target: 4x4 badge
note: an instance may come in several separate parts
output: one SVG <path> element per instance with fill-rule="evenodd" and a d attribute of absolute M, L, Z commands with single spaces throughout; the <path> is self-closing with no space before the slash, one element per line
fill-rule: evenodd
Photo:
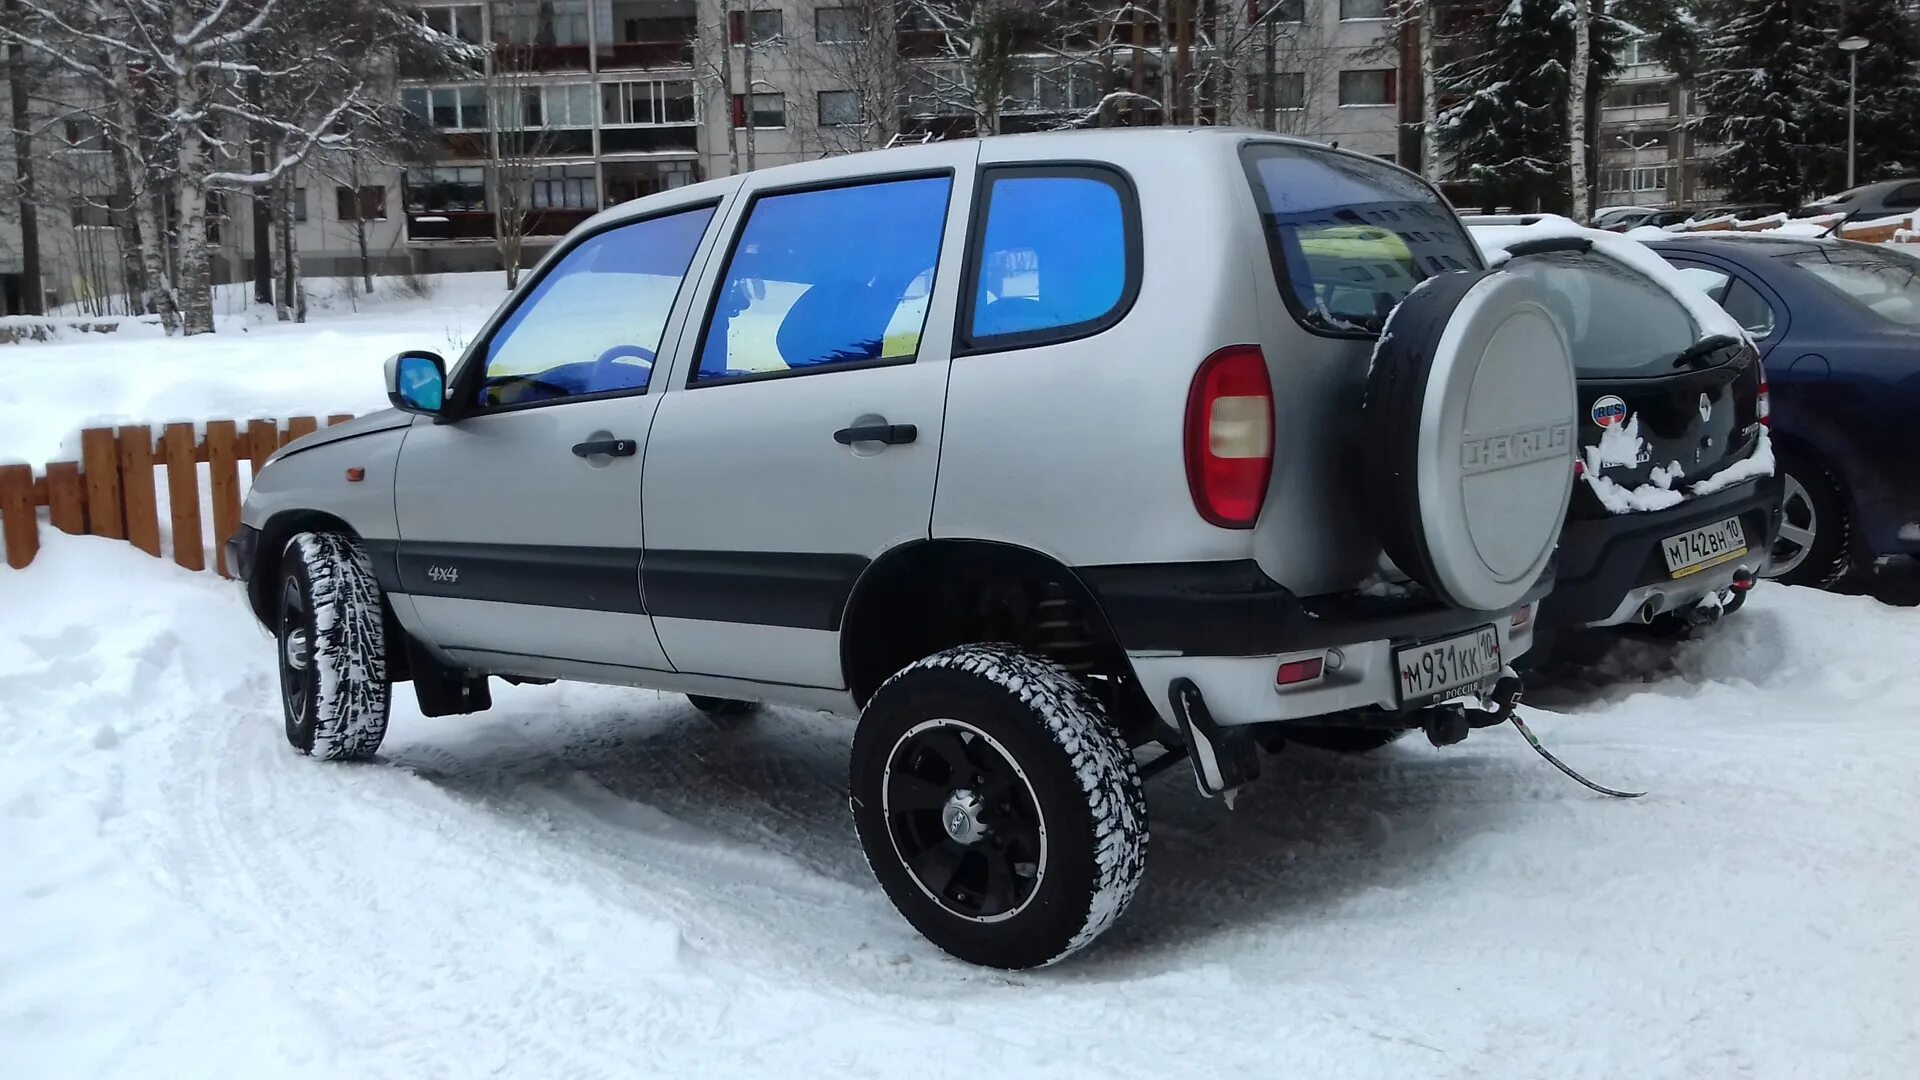
<path fill-rule="evenodd" d="M 444 567 L 432 564 L 427 571 L 427 575 L 430 580 L 438 583 L 453 584 L 457 583 L 459 576 L 459 569 L 452 567 Z"/>

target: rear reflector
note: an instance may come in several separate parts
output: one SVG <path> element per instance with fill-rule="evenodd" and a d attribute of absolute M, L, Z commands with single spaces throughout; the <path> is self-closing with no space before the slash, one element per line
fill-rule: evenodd
<path fill-rule="evenodd" d="M 1530 622 L 1532 615 L 1532 605 L 1527 605 L 1515 611 L 1512 615 L 1510 621 L 1510 626 L 1515 629 L 1525 626 Z"/>
<path fill-rule="evenodd" d="M 1286 687 L 1315 680 L 1321 677 L 1324 671 L 1324 657 L 1318 656 L 1309 658 L 1283 662 L 1278 665 L 1275 681 L 1276 687 Z"/>
<path fill-rule="evenodd" d="M 1771 427 L 1770 412 L 1770 389 L 1763 363 L 1759 367 L 1759 383 L 1756 400 L 1756 416 L 1759 423 L 1766 427 Z"/>
<path fill-rule="evenodd" d="M 1202 362 L 1190 388 L 1185 431 L 1186 464 L 1191 494 L 1199 514 L 1215 526 L 1240 529 L 1252 528 L 1264 502 L 1273 462 L 1273 402 L 1271 386 L 1263 356 L 1256 345 L 1224 347 Z"/>

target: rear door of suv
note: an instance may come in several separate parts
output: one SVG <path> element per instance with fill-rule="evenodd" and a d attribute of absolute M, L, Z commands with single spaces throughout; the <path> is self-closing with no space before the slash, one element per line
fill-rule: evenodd
<path fill-rule="evenodd" d="M 846 600 L 865 566 L 891 547 L 928 536 L 942 431 L 952 312 L 977 145 L 949 143 L 888 152 L 889 172 L 848 177 L 836 162 L 749 178 L 725 226 L 728 236 L 700 282 L 703 308 L 689 319 L 671 389 L 662 396 L 646 448 L 642 581 L 646 604 L 668 659 L 682 672 L 827 688 L 843 686 L 838 633 Z"/>

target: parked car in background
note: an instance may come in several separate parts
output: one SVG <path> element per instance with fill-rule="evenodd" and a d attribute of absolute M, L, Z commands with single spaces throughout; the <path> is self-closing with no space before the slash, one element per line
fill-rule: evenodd
<path fill-rule="evenodd" d="M 1540 610 L 1533 660 L 1539 664 L 1563 632 L 1635 624 L 1680 633 L 1738 608 L 1766 562 L 1780 516 L 1780 492 L 1765 428 L 1766 398 L 1759 354 L 1730 315 L 1693 289 L 1641 242 L 1551 216 L 1464 219 L 1491 263 L 1545 285 L 1574 352 L 1579 383 L 1579 474 L 1559 548 L 1555 589 Z"/>
<path fill-rule="evenodd" d="M 1739 220 L 1747 220 L 1781 214 L 1792 208 L 1776 204 L 1754 203 L 1747 204 L 1724 204 L 1704 207 L 1690 214 L 1685 220 L 1692 222 L 1701 222 L 1730 217 Z"/>
<path fill-rule="evenodd" d="M 1644 227 L 1662 228 L 1687 221 L 1691 215 L 1691 211 L 1672 209 L 1663 210 L 1642 208 L 1610 208 L 1595 217 L 1593 224 L 1596 228 L 1623 233 L 1635 228 Z"/>
<path fill-rule="evenodd" d="M 1593 216 L 1591 224 L 1596 228 L 1620 231 L 1636 226 L 1646 217 L 1657 212 L 1655 208 L 1632 206 L 1616 206 L 1602 209 Z"/>
<path fill-rule="evenodd" d="M 1837 240 L 1695 233 L 1649 244 L 1742 323 L 1760 347 L 1771 386 L 1775 444 L 1785 480 L 1786 515 L 1769 574 L 1791 584 L 1826 585 L 1837 581 L 1858 561 L 1884 555 L 1920 553 L 1920 298 L 1920 259 L 1891 247 Z"/>
<path fill-rule="evenodd" d="M 1920 177 L 1909 177 L 1863 185 L 1810 202 L 1793 211 L 1793 217 L 1804 218 L 1836 213 L 1843 214 L 1847 221 L 1873 220 L 1920 211 Z"/>

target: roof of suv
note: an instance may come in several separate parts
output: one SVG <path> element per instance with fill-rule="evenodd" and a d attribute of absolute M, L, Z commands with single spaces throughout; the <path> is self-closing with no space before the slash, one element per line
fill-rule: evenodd
<path fill-rule="evenodd" d="M 1095 128 L 997 135 L 981 139 L 950 140 L 865 151 L 755 170 L 751 175 L 777 183 L 782 175 L 793 174 L 796 183 L 818 181 L 823 163 L 832 162 L 833 170 L 849 176 L 947 166 L 954 162 L 959 146 L 980 147 L 986 144 L 1017 140 L 1024 144 L 1048 140 L 1062 142 L 1062 157 L 1094 161 L 1116 153 L 1139 154 L 1142 146 L 1192 146 L 1196 142 L 1237 144 L 1250 139 L 1293 144 L 1393 165 L 1371 156 L 1310 140 L 1257 129 L 1208 127 L 1182 128 Z M 734 174 L 670 190 L 675 202 L 687 202 L 721 195 L 744 174 Z M 608 208 L 591 220 L 595 226 L 647 213 L 656 196 L 645 196 Z"/>

